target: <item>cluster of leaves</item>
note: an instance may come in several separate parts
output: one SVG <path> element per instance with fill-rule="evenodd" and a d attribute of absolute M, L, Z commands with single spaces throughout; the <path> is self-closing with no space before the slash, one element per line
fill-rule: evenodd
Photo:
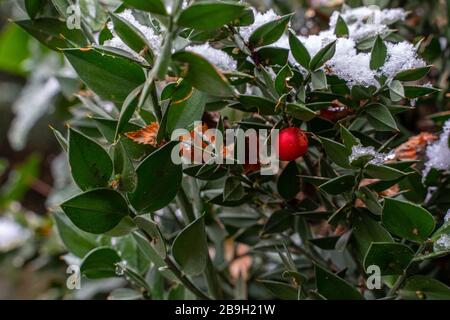
<path fill-rule="evenodd" d="M 115 34 L 140 57 L 102 44 L 113 36 L 107 27 L 81 19 L 81 29 L 68 29 L 65 20 L 70 0 L 54 0 L 47 4 L 57 11 L 53 17 L 40 14 L 42 1 L 24 0 L 31 20 L 17 21 L 20 26 L 48 47 L 63 54 L 91 93 L 79 95 L 84 107 L 90 110 L 90 117 L 74 110 L 67 136 L 55 130 L 56 137 L 67 154 L 72 176 L 81 193 L 65 201 L 54 215 L 59 234 L 70 252 L 82 259 L 81 272 L 90 279 L 126 276 L 132 289 L 122 289 L 114 294 L 121 298 L 258 298 L 305 299 L 450 298 L 450 289 L 442 283 L 423 274 L 432 273 L 424 262 L 445 255 L 447 251 L 432 253 L 433 244 L 449 227 L 436 228 L 435 215 L 448 208 L 437 204 L 445 194 L 425 200 L 426 192 L 416 161 L 372 162 L 370 157 L 351 158 L 354 146 L 372 147 L 380 153 L 397 145 L 407 138 L 397 123 L 397 115 L 411 108 L 404 103 L 438 91 L 415 83 L 427 74 L 429 67 L 402 71 L 391 81 L 380 78 L 380 87 L 348 86 L 344 81 L 328 73 L 324 66 L 335 54 L 336 42 L 331 42 L 311 57 L 306 48 L 288 27 L 292 14 L 284 15 L 255 29 L 246 42 L 237 30 L 254 22 L 254 11 L 238 1 L 194 1 L 187 6 L 175 0 L 170 11 L 162 0 L 125 0 L 103 15 L 104 23 L 111 19 Z M 219 128 L 280 128 L 297 125 L 310 133 L 310 149 L 302 159 L 288 163 L 278 177 L 264 176 L 241 165 L 176 165 L 170 159 L 175 142 L 168 142 L 172 131 L 178 128 L 190 129 L 193 122 L 212 115 L 216 110 L 223 114 L 212 123 Z M 190 44 L 210 42 L 237 60 L 237 70 L 223 71 L 199 54 L 183 49 Z M 160 53 L 153 53 L 146 37 L 118 14 L 130 7 L 163 38 Z M 378 70 L 386 61 L 386 39 L 376 36 L 361 40 L 360 49 L 371 53 L 370 67 Z M 157 147 L 137 143 L 123 133 L 138 130 L 153 122 L 158 122 Z M 380 266 L 383 285 L 379 290 L 364 290 L 367 268 L 372 265 Z M 337 104 L 351 111 L 338 121 L 320 116 L 321 111 Z M 252 265 L 233 274 L 230 265 L 248 256 Z M 347 37 L 349 30 L 343 19 L 339 19 L 335 32 L 338 37 Z M 289 49 L 270 46 L 287 32 L 289 36 Z M 98 97 L 114 103 L 109 111 L 98 106 Z M 382 192 L 395 186 L 397 190 L 385 197 Z M 244 246 L 243 256 L 236 256 Z"/>

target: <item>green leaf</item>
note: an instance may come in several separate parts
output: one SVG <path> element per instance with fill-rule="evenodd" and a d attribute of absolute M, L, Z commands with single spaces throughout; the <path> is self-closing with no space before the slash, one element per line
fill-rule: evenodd
<path fill-rule="evenodd" d="M 387 55 L 387 48 L 382 38 L 378 35 L 375 41 L 371 52 L 370 67 L 372 70 L 376 70 L 383 66 L 385 62 Z"/>
<path fill-rule="evenodd" d="M 146 1 L 138 0 L 122 0 L 124 3 L 134 8 L 145 11 L 162 15 L 167 15 L 167 13 L 163 0 L 144 0 Z"/>
<path fill-rule="evenodd" d="M 94 236 L 90 234 L 84 232 L 76 227 L 67 217 L 64 213 L 60 212 L 55 212 L 52 216 L 55 222 L 56 227 L 58 231 L 59 236 L 64 244 L 68 251 L 75 255 L 79 257 L 83 257 L 90 251 L 96 247 L 96 242 Z"/>
<path fill-rule="evenodd" d="M 405 97 L 409 99 L 413 99 L 417 98 L 431 94 L 439 92 L 440 90 L 436 88 L 423 86 L 406 86 L 405 84 L 404 89 L 404 93 Z"/>
<path fill-rule="evenodd" d="M 320 68 L 329 60 L 334 56 L 336 48 L 336 41 L 333 41 L 318 51 L 318 52 L 311 60 L 309 65 L 309 69 L 312 71 L 316 71 Z"/>
<path fill-rule="evenodd" d="M 295 161 L 288 162 L 288 164 L 280 175 L 277 182 L 277 188 L 278 192 L 284 199 L 288 200 L 292 200 L 300 191 L 300 183 L 301 183 L 299 175 L 300 174 L 299 170 Z"/>
<path fill-rule="evenodd" d="M 297 300 L 298 298 L 298 291 L 290 285 L 286 283 L 277 281 L 269 280 L 259 280 L 260 283 L 276 297 L 279 299 L 286 300 Z"/>
<path fill-rule="evenodd" d="M 72 222 L 79 228 L 84 231 L 96 234 L 101 234 L 113 229 L 123 218 L 129 214 L 128 206 L 127 203 L 121 194 L 111 189 L 94 189 L 73 197 L 61 204 L 61 207 Z"/>
<path fill-rule="evenodd" d="M 154 59 L 154 55 L 146 37 L 142 32 L 129 22 L 118 15 L 111 13 L 110 16 L 114 26 L 114 30 L 117 35 L 128 47 L 138 54 L 143 56 L 149 63 L 152 63 Z"/>
<path fill-rule="evenodd" d="M 238 177 L 232 176 L 226 179 L 224 187 L 223 196 L 223 200 L 226 201 L 238 201 L 242 199 L 245 195 L 245 191 L 243 185 L 242 187 L 241 181 Z"/>
<path fill-rule="evenodd" d="M 368 117 L 369 122 L 377 129 L 382 129 L 382 131 L 388 130 L 390 131 L 395 130 L 393 131 L 398 131 L 396 122 L 394 118 L 387 107 L 381 104 L 377 103 L 376 104 L 372 104 L 366 107 L 365 111 Z M 377 125 L 380 124 L 380 126 Z"/>
<path fill-rule="evenodd" d="M 356 138 L 348 129 L 341 125 L 340 128 L 340 132 L 341 138 L 343 141 L 347 149 L 351 150 L 353 146 L 359 145 L 360 143 L 359 139 Z"/>
<path fill-rule="evenodd" d="M 143 297 L 142 293 L 136 290 L 127 288 L 117 288 L 112 291 L 109 295 L 107 299 L 110 300 L 141 300 Z"/>
<path fill-rule="evenodd" d="M 395 102 L 399 101 L 405 98 L 405 93 L 403 85 L 399 80 L 393 80 L 389 85 L 389 91 L 391 100 Z"/>
<path fill-rule="evenodd" d="M 311 73 L 311 87 L 313 91 L 326 89 L 327 87 L 327 80 L 325 72 L 322 70 L 318 70 Z"/>
<path fill-rule="evenodd" d="M 237 2 L 227 1 L 216 2 L 212 1 L 203 1 L 201 2 L 197 2 L 189 6 L 181 12 L 177 22 L 179 26 L 202 30 L 208 30 L 220 28 L 238 18 L 241 16 L 246 8 L 246 6 Z"/>
<path fill-rule="evenodd" d="M 355 176 L 351 174 L 347 174 L 349 175 L 343 175 L 332 179 L 319 186 L 319 188 L 329 194 L 333 195 L 337 195 L 351 190 L 355 183 Z"/>
<path fill-rule="evenodd" d="M 250 112 L 257 112 L 263 115 L 271 115 L 275 113 L 276 103 L 274 101 L 264 97 L 248 95 L 239 95 L 239 101 L 243 111 Z"/>
<path fill-rule="evenodd" d="M 435 223 L 433 216 L 425 209 L 413 203 L 389 198 L 386 197 L 383 209 L 382 218 L 383 223 L 390 232 L 405 239 L 421 243 L 427 240 L 428 236 L 434 231 Z"/>
<path fill-rule="evenodd" d="M 63 52 L 67 58 L 85 84 L 96 93 L 105 99 L 120 103 L 124 101 L 131 92 L 145 81 L 145 76 L 143 70 L 137 65 L 124 58 L 110 55 L 99 49 L 89 49 L 88 51 L 76 49 L 68 49 Z"/>
<path fill-rule="evenodd" d="M 367 270 L 369 266 L 374 265 L 380 268 L 382 276 L 391 275 L 403 275 L 414 257 L 414 252 L 408 247 L 402 244 L 396 243 L 374 242 L 369 248 L 364 260 L 364 269 Z"/>
<path fill-rule="evenodd" d="M 324 149 L 329 158 L 338 165 L 344 168 L 348 168 L 350 167 L 349 162 L 349 156 L 351 155 L 351 151 L 348 149 L 343 145 L 332 140 L 322 137 L 320 137 L 321 142 Z"/>
<path fill-rule="evenodd" d="M 31 19 L 34 19 L 41 10 L 45 5 L 45 1 L 43 0 L 24 0 L 25 7 L 28 14 Z"/>
<path fill-rule="evenodd" d="M 58 51 L 63 48 L 78 47 L 85 47 L 88 43 L 82 31 L 77 29 L 69 30 L 67 27 L 66 23 L 60 20 L 51 18 L 41 18 L 33 20 L 24 20 L 14 22 L 50 49 Z"/>
<path fill-rule="evenodd" d="M 280 96 L 284 94 L 289 92 L 292 88 L 288 85 L 288 81 L 292 78 L 293 74 L 289 66 L 290 65 L 285 65 L 278 73 L 275 79 L 275 88 L 277 92 Z"/>
<path fill-rule="evenodd" d="M 353 235 L 352 240 L 359 258 L 363 263 L 363 259 L 366 255 L 370 246 L 374 242 L 393 242 L 392 238 L 388 231 L 382 227 L 380 223 L 375 220 L 366 212 L 356 212 L 352 221 L 352 225 Z"/>
<path fill-rule="evenodd" d="M 206 59 L 195 53 L 185 51 L 187 52 L 178 52 L 173 55 L 174 60 L 183 63 L 182 69 L 184 77 L 191 85 L 199 90 L 216 96 L 225 97 L 233 95 L 233 90 L 228 81 L 222 73 Z"/>
<path fill-rule="evenodd" d="M 168 109 L 167 113 L 167 124 L 166 129 L 168 134 L 172 133 L 176 129 L 182 128 L 186 129 L 196 121 L 200 121 L 203 115 L 205 107 L 206 102 L 206 98 L 204 93 L 193 88 L 188 85 L 191 89 L 189 95 L 186 97 L 179 96 L 176 92 L 172 97 L 171 103 Z"/>
<path fill-rule="evenodd" d="M 353 286 L 343 279 L 328 271 L 317 265 L 315 265 L 315 270 L 316 284 L 318 292 L 324 297 L 329 300 L 362 300 L 363 298 L 361 295 Z"/>
<path fill-rule="evenodd" d="M 115 136 L 114 140 L 117 140 L 132 117 L 137 107 L 139 98 L 142 88 L 142 86 L 139 86 L 132 91 L 127 97 L 124 102 L 120 111 L 119 121 L 118 121 L 116 129 Z"/>
<path fill-rule="evenodd" d="M 165 259 L 167 252 L 164 238 L 156 222 L 153 221 L 143 216 L 139 216 L 134 219 L 134 221 L 136 224 L 146 235 L 150 243 L 155 251 L 160 255 L 162 259 Z"/>
<path fill-rule="evenodd" d="M 432 66 L 426 66 L 424 67 L 420 67 L 418 68 L 405 70 L 401 71 L 395 75 L 394 79 L 396 80 L 403 81 L 416 81 L 422 78 L 426 75 L 427 75 L 430 70 Z"/>
<path fill-rule="evenodd" d="M 71 173 L 76 184 L 83 190 L 93 188 L 106 186 L 108 183 L 113 171 L 113 164 L 107 152 L 97 143 L 84 135 L 73 129 L 69 129 L 69 149 L 68 154 Z"/>
<path fill-rule="evenodd" d="M 137 183 L 137 177 L 133 163 L 131 158 L 126 149 L 122 140 L 119 140 L 112 148 L 113 159 L 114 167 L 114 172 L 116 176 L 116 180 L 119 182 L 118 187 L 119 190 L 127 192 L 132 192 L 135 190 Z"/>
<path fill-rule="evenodd" d="M 105 278 L 116 277 L 116 264 L 121 261 L 119 256 L 116 251 L 110 248 L 106 247 L 101 247 L 93 250 L 84 258 L 81 264 L 80 268 L 81 274 L 85 275 L 88 279 L 98 279 Z"/>
<path fill-rule="evenodd" d="M 297 119 L 304 121 L 308 121 L 316 117 L 316 113 L 312 110 L 305 106 L 304 104 L 300 103 L 290 103 L 286 105 L 286 113 Z"/>
<path fill-rule="evenodd" d="M 172 252 L 175 259 L 185 274 L 190 275 L 194 275 L 201 274 L 205 269 L 208 259 L 208 252 L 204 221 L 204 217 L 201 216 L 181 231 L 175 239 L 172 248 Z"/>
<path fill-rule="evenodd" d="M 64 137 L 62 133 L 51 126 L 50 127 L 50 128 L 55 136 L 59 144 L 63 150 L 63 151 L 67 152 L 68 150 L 68 142 L 66 138 Z"/>
<path fill-rule="evenodd" d="M 388 166 L 382 165 L 378 165 L 368 164 L 365 169 L 366 173 L 373 178 L 390 181 L 393 180 L 400 178 L 405 176 L 405 173 L 401 171 Z"/>
<path fill-rule="evenodd" d="M 295 59 L 300 65 L 306 69 L 309 69 L 309 66 L 311 59 L 310 55 L 308 51 L 301 41 L 298 38 L 291 30 L 289 33 L 289 43 L 291 50 L 292 54 Z"/>
<path fill-rule="evenodd" d="M 135 192 L 128 194 L 129 201 L 138 212 L 149 212 L 158 210 L 169 204 L 177 194 L 181 183 L 182 175 L 182 165 L 174 164 L 171 158 L 172 149 L 178 148 L 178 142 L 170 142 L 151 154 L 140 163 L 136 170 L 138 178 L 138 183 Z"/>
<path fill-rule="evenodd" d="M 340 37 L 343 36 L 348 36 L 349 34 L 349 30 L 347 25 L 345 21 L 342 17 L 343 16 L 339 15 L 337 20 L 334 32 L 336 36 Z"/>
<path fill-rule="evenodd" d="M 249 42 L 251 46 L 257 47 L 266 46 L 275 42 L 282 36 L 285 31 L 288 24 L 293 14 L 289 14 L 280 17 L 275 20 L 269 22 L 264 24 L 259 27 L 250 35 Z"/>
<path fill-rule="evenodd" d="M 420 275 L 416 275 L 408 278 L 404 286 L 399 292 L 400 296 L 404 299 L 411 299 L 415 300 L 419 299 L 436 300 L 450 300 L 450 288 L 441 282 L 435 279 Z"/>
<path fill-rule="evenodd" d="M 280 233 L 285 231 L 293 226 L 294 220 L 294 215 L 288 210 L 277 210 L 271 214 L 264 227 L 262 232 L 262 236 L 272 234 Z"/>

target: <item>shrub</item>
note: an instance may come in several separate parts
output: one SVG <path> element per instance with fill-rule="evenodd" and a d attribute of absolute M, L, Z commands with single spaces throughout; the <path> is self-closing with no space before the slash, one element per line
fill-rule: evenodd
<path fill-rule="evenodd" d="M 78 194 L 64 201 L 54 215 L 60 236 L 69 251 L 80 259 L 82 274 L 91 279 L 125 276 L 131 289 L 114 292 L 111 297 L 122 296 L 162 299 L 183 298 L 380 299 L 450 298 L 450 288 L 430 276 L 437 265 L 429 262 L 450 253 L 448 215 L 444 220 L 449 164 L 448 123 L 440 137 L 423 134 L 411 138 L 398 121 L 400 114 L 411 109 L 419 98 L 438 92 L 425 79 L 431 68 L 417 53 L 422 42 L 411 43 L 393 30 L 395 25 L 401 25 L 408 14 L 402 9 L 381 9 L 375 6 L 347 8 L 332 13 L 328 27 L 316 35 L 298 35 L 293 14 L 277 15 L 272 9 L 262 13 L 244 3 L 233 1 L 174 1 L 170 8 L 162 0 L 142 1 L 125 0 L 118 6 L 98 7 L 97 15 L 104 25 L 83 15 L 76 28 L 76 11 L 67 11 L 63 1 L 53 1 L 61 16 L 44 18 L 26 6 L 32 19 L 16 23 L 48 47 L 61 52 L 84 84 L 66 134 L 55 130 L 55 134 L 67 156 L 74 183 L 78 186 Z M 279 174 L 263 174 L 266 164 L 259 154 L 257 163 L 247 160 L 231 164 L 208 161 L 186 164 L 196 153 L 190 137 L 203 139 L 200 150 L 216 144 L 218 133 L 227 129 L 286 130 L 280 139 L 260 139 L 258 151 L 270 145 L 284 150 Z M 233 143 L 213 151 L 233 157 Z M 185 128 L 180 150 L 173 133 Z M 182 152 L 183 164 L 173 162 L 173 150 Z M 256 142 L 235 135 L 250 148 Z"/>

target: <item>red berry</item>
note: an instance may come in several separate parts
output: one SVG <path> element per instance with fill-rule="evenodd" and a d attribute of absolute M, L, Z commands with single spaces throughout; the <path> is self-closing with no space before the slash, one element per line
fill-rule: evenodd
<path fill-rule="evenodd" d="M 307 152 L 308 146 L 308 140 L 307 136 L 304 131 L 298 128 L 294 127 L 290 127 L 280 131 L 278 140 L 278 144 L 277 148 L 279 159 L 283 161 L 291 161 L 296 159 L 302 156 Z"/>

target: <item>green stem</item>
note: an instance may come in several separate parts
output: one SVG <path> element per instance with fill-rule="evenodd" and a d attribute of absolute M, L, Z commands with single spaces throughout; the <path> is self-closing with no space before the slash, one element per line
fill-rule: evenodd
<path fill-rule="evenodd" d="M 181 283 L 199 298 L 203 300 L 213 300 L 208 296 L 204 293 L 193 283 L 187 278 L 185 274 L 182 273 L 168 255 L 164 260 L 169 268 L 175 276 L 179 279 Z"/>

